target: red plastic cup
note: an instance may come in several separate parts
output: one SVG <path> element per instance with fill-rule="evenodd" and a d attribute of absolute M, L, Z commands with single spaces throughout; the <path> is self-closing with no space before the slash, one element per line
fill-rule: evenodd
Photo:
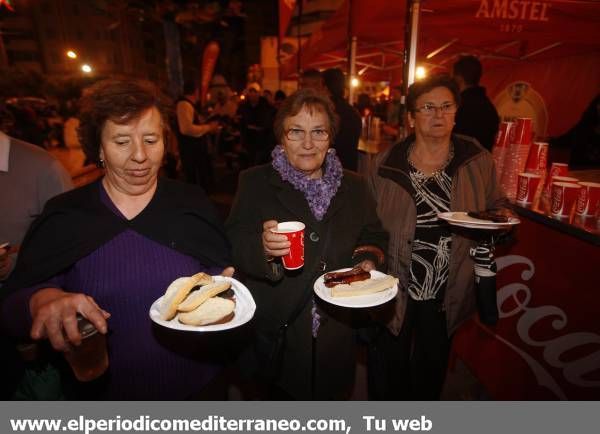
<path fill-rule="evenodd" d="M 275 233 L 285 235 L 291 243 L 290 252 L 282 258 L 284 268 L 291 270 L 295 270 L 304 267 L 304 235 L 305 223 L 294 221 L 289 221 L 287 222 L 282 222 L 277 225 L 277 228 L 271 231 Z"/>
<path fill-rule="evenodd" d="M 549 198 L 551 193 L 551 187 L 554 177 L 559 176 L 566 176 L 568 172 L 568 164 L 564 163 L 552 163 L 546 179 L 546 182 L 544 192 L 545 197 Z"/>
<path fill-rule="evenodd" d="M 539 185 L 541 180 L 541 175 L 533 173 L 520 173 L 518 176 L 518 184 L 516 201 L 523 204 L 529 204 L 533 202 Z"/>
<path fill-rule="evenodd" d="M 567 182 L 552 182 L 551 207 L 551 212 L 553 216 L 562 217 L 568 217 L 577 199 L 581 186 L 578 184 Z"/>
<path fill-rule="evenodd" d="M 568 164 L 564 163 L 559 163 L 553 162 L 551 166 L 549 173 L 549 177 L 560 176 L 566 176 L 568 172 Z"/>
<path fill-rule="evenodd" d="M 543 173 L 546 169 L 547 164 L 548 148 L 548 143 L 540 142 L 534 142 L 530 148 L 528 157 L 525 169 L 526 172 L 535 173 Z"/>
<path fill-rule="evenodd" d="M 600 183 L 588 182 L 579 182 L 580 187 L 576 209 L 577 214 L 585 216 L 596 216 L 600 209 Z"/>
<path fill-rule="evenodd" d="M 514 143 L 523 144 L 530 144 L 532 135 L 532 118 L 517 118 L 516 121 L 514 136 Z"/>
<path fill-rule="evenodd" d="M 579 180 L 577 178 L 565 176 L 555 176 L 552 178 L 552 182 L 560 182 L 577 183 L 575 184 L 579 183 Z"/>
<path fill-rule="evenodd" d="M 504 121 L 500 124 L 498 132 L 496 136 L 494 146 L 501 147 L 508 147 L 512 142 L 513 144 L 514 132 L 515 132 L 514 127 L 515 123 L 511 122 Z"/>

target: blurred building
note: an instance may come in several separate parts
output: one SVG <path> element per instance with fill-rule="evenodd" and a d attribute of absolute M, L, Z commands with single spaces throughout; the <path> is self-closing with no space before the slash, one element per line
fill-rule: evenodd
<path fill-rule="evenodd" d="M 4 49 L 4 62 L 9 66 L 34 70 L 52 76 L 66 76 L 84 73 L 81 68 L 84 63 L 91 67 L 89 74 L 99 76 L 115 74 L 143 77 L 158 81 L 166 80 L 165 54 L 163 28 L 143 2 L 116 1 L 112 2 L 69 0 L 12 0 L 14 11 L 0 10 L 0 50 Z M 72 59 L 66 55 L 70 49 L 78 56 Z M 0 52 L 0 62 L 3 56 Z"/>

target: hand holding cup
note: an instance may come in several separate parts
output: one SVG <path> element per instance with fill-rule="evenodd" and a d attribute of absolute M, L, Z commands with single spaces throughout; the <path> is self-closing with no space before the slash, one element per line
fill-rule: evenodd
<path fill-rule="evenodd" d="M 292 221 L 279 223 L 274 220 L 270 220 L 263 223 L 263 245 L 265 253 L 268 257 L 281 257 L 284 268 L 291 270 L 295 270 L 304 267 L 304 233 L 305 225 L 300 222 Z M 271 231 L 271 234 L 266 233 Z"/>
<path fill-rule="evenodd" d="M 268 220 L 263 223 L 263 229 L 262 240 L 264 252 L 267 257 L 280 257 L 289 254 L 291 244 L 285 235 L 278 234 L 272 231 L 277 229 L 278 223 L 276 220 Z"/>

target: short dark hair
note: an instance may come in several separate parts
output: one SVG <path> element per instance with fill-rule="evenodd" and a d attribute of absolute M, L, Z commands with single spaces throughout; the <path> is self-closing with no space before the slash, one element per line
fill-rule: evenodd
<path fill-rule="evenodd" d="M 337 97 L 343 97 L 345 90 L 345 78 L 344 74 L 342 70 L 338 68 L 331 68 L 326 70 L 322 73 L 323 81 L 325 85 L 331 94 Z"/>
<path fill-rule="evenodd" d="M 98 165 L 100 158 L 101 134 L 107 120 L 122 124 L 126 123 L 139 116 L 148 109 L 155 107 L 159 110 L 164 133 L 169 130 L 169 117 L 171 110 L 171 101 L 163 95 L 155 85 L 148 81 L 129 79 L 106 79 L 96 83 L 84 91 L 83 96 L 80 101 L 80 124 L 78 130 L 78 137 L 87 158 Z"/>
<path fill-rule="evenodd" d="M 453 68 L 453 75 L 462 77 L 467 85 L 473 86 L 478 85 L 482 75 L 482 66 L 480 61 L 475 56 L 469 55 L 460 56 L 458 60 L 454 63 Z"/>
<path fill-rule="evenodd" d="M 312 88 L 305 88 L 297 91 L 285 99 L 277 113 L 274 123 L 274 131 L 276 139 L 281 143 L 285 134 L 285 120 L 289 117 L 295 116 L 305 107 L 311 112 L 314 110 L 322 110 L 326 115 L 329 122 L 329 128 L 330 142 L 331 144 L 338 130 L 338 120 L 333 103 L 327 95 Z"/>
<path fill-rule="evenodd" d="M 277 90 L 274 95 L 274 100 L 278 101 L 279 100 L 284 100 L 286 99 L 286 95 L 284 91 L 282 90 Z"/>
<path fill-rule="evenodd" d="M 316 69 L 312 68 L 305 70 L 300 74 L 299 81 L 299 85 L 302 86 L 307 80 L 309 81 L 313 81 L 317 82 L 317 80 L 322 87 L 323 81 L 323 80 L 321 72 Z"/>
<path fill-rule="evenodd" d="M 416 107 L 416 100 L 422 95 L 429 92 L 435 88 L 440 87 L 445 87 L 451 92 L 457 105 L 460 105 L 460 93 L 458 85 L 454 79 L 447 74 L 436 74 L 415 82 L 408 88 L 408 93 L 406 101 L 407 110 L 414 115 Z"/>

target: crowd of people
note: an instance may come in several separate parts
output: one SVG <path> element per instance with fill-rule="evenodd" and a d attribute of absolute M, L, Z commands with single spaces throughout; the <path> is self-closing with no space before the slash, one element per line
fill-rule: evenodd
<path fill-rule="evenodd" d="M 475 310 L 473 262 L 468 252 L 475 242 L 467 233 L 453 231 L 437 217 L 437 213 L 463 209 L 481 211 L 506 205 L 486 143 L 498 127 L 490 108 L 488 131 L 477 137 L 484 124 L 465 111 L 478 98 L 477 116 L 484 116 L 485 92 L 478 84 L 482 69 L 456 65 L 454 75 L 434 75 L 410 85 L 404 103 L 400 88 L 392 88 L 391 98 L 374 103 L 362 96 L 356 108 L 345 100 L 345 77 L 341 70 L 305 71 L 299 79 L 299 90 L 288 96 L 279 90 L 273 95 L 251 82 L 240 102 L 235 95 L 215 92 L 211 105 L 202 110 L 193 81 L 185 84 L 181 98 L 172 103 L 150 82 L 127 79 L 106 79 L 87 88 L 78 104 L 76 136 L 89 162 L 104 169 L 101 179 L 74 190 L 68 175 L 47 152 L 16 137 L 0 132 L 0 201 L 11 212 L 2 214 L 0 260 L 2 348 L 11 367 L 3 372 L 3 397 L 61 399 L 225 399 L 232 377 L 248 399 L 346 399 L 352 394 L 359 341 L 368 348 L 369 399 L 439 399 L 445 379 L 453 333 Z M 249 325 L 227 332 L 203 334 L 174 331 L 151 323 L 147 310 L 173 280 L 201 272 L 237 277 L 250 289 L 258 307 Z M 323 272 L 354 266 L 366 271 L 380 270 L 399 278 L 400 290 L 396 299 L 374 309 L 349 309 L 328 304 L 313 295 L 313 283 Z M 63 356 L 81 344 L 79 316 L 86 318 L 107 341 L 110 363 L 106 372 L 93 382 L 76 382 Z M 223 222 L 208 195 L 215 189 L 212 156 L 235 155 L 243 169 L 228 218 Z M 359 141 L 365 109 L 380 115 L 395 143 L 373 160 L 366 177 L 356 173 Z M 273 231 L 281 221 L 302 221 L 305 226 L 305 264 L 300 270 L 285 270 L 280 259 L 291 249 L 289 239 Z M 14 349 L 36 342 L 35 357 L 20 359 Z M 31 360 L 37 360 L 37 371 L 31 373 Z M 37 375 L 47 377 L 42 381 L 31 380 Z"/>

